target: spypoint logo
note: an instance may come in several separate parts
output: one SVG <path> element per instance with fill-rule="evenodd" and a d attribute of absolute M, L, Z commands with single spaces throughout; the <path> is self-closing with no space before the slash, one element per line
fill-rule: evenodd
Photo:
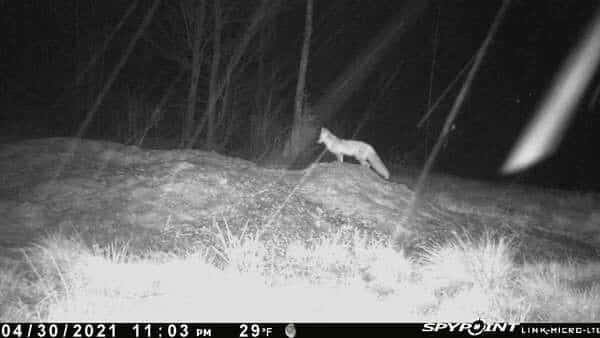
<path fill-rule="evenodd" d="M 468 331 L 471 336 L 478 336 L 483 333 L 483 331 L 485 328 L 485 323 L 483 320 L 479 319 L 471 323 L 471 327 L 467 329 L 467 333 Z"/>
<path fill-rule="evenodd" d="M 479 319 L 471 323 L 425 323 L 422 332 L 441 332 L 445 331 L 452 332 L 466 332 L 472 336 L 478 336 L 485 332 L 514 332 L 516 328 L 519 324 L 511 323 L 485 323 L 483 320 Z"/>
<path fill-rule="evenodd" d="M 471 328 L 468 328 L 467 332 L 472 336 L 477 336 L 481 334 L 485 328 L 485 322 L 480 319 L 479 319 L 471 323 Z"/>

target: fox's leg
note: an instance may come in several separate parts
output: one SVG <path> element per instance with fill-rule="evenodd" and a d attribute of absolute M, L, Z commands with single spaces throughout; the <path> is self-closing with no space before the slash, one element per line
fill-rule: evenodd
<path fill-rule="evenodd" d="M 335 154 L 337 158 L 337 159 L 339 162 L 343 162 L 343 154 L 339 153 Z"/>

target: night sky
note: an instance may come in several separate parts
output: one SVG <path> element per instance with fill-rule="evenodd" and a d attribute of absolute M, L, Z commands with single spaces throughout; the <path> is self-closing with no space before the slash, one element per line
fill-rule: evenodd
<path fill-rule="evenodd" d="M 600 83 L 600 77 L 596 74 L 558 151 L 544 162 L 521 174 L 506 178 L 499 177 L 498 171 L 519 134 L 531 117 L 557 71 L 598 7 L 598 1 L 535 0 L 521 1 L 513 0 L 483 61 L 436 166 L 436 170 L 471 177 L 590 191 L 600 191 L 598 138 L 600 101 L 593 96 Z M 130 1 L 10 1 L 0 1 L 0 131 L 3 139 L 54 136 L 73 136 L 77 125 L 83 118 L 88 101 L 81 96 L 99 89 L 145 14 L 150 1 L 142 1 L 110 46 L 87 81 L 85 90 L 69 87 L 129 5 Z M 432 1 L 405 30 L 391 41 L 380 59 L 325 124 L 347 139 L 357 131 L 355 138 L 371 142 L 386 162 L 400 157 L 409 165 L 418 167 L 431 147 L 460 87 L 461 83 L 442 102 L 422 129 L 415 126 L 427 109 L 427 102 L 434 102 L 481 45 L 502 2 L 491 0 L 450 1 Z M 329 88 L 391 22 L 406 2 L 398 0 L 351 1 L 347 0 L 316 1 L 314 11 L 314 29 L 307 75 L 308 102 L 317 102 L 326 95 Z M 177 2 L 165 0 L 107 96 L 99 114 L 115 117 L 124 91 L 133 88 L 152 98 L 164 92 L 181 67 L 157 52 L 150 41 L 160 41 L 176 50 L 178 38 L 168 39 L 169 34 L 181 35 L 180 26 L 174 21 L 171 32 L 163 28 L 175 18 L 167 8 Z M 305 1 L 284 1 L 278 13 L 267 24 L 275 34 L 266 53 L 273 64 L 277 63 L 291 78 L 289 89 L 278 93 L 278 99 L 292 102 L 302 39 Z M 230 37 L 240 36 L 258 1 L 224 1 L 235 19 L 228 23 L 226 33 Z M 110 118 L 95 120 L 86 137 L 114 139 L 100 131 L 110 128 Z M 396 71 L 397 75 L 384 93 L 379 93 L 379 83 Z M 186 97 L 186 78 L 172 101 L 181 103 Z"/>

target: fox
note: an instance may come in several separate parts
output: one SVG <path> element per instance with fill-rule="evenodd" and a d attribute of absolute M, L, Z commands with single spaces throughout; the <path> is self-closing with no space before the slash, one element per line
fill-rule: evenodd
<path fill-rule="evenodd" d="M 325 128 L 321 128 L 320 134 L 317 143 L 325 145 L 326 149 L 337 157 L 338 161 L 343 162 L 343 155 L 351 156 L 357 159 L 362 166 L 369 167 L 387 180 L 390 175 L 388 170 L 372 146 L 362 141 L 341 139 L 335 136 L 332 132 Z"/>

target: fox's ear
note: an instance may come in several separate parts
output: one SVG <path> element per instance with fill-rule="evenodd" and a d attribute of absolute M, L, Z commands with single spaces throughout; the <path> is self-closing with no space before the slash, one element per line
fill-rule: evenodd
<path fill-rule="evenodd" d="M 321 128 L 318 138 L 317 143 L 322 143 L 325 132 L 324 133 L 324 128 Z"/>

